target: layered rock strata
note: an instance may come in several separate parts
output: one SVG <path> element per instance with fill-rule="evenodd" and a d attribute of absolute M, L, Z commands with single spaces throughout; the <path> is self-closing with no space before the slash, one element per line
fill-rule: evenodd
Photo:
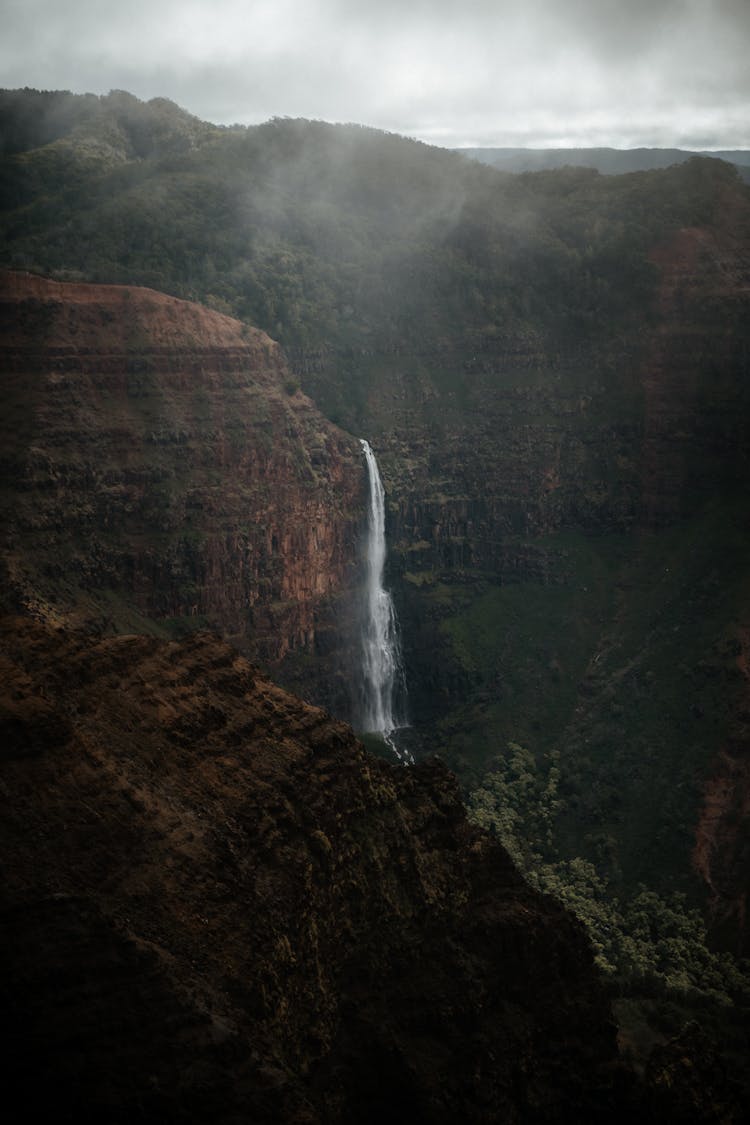
<path fill-rule="evenodd" d="M 4 1056 L 7 1098 L 23 1097 L 26 1120 L 173 1122 L 361 1123 L 395 1119 L 417 1123 L 602 1121 L 626 1111 L 615 1058 L 614 1031 L 582 928 L 557 905 L 530 890 L 496 841 L 468 824 L 454 778 L 435 761 L 407 770 L 367 756 L 346 726 L 274 686 L 233 649 L 207 633 L 172 642 L 133 636 L 97 638 L 69 634 L 27 619 L 2 622 L 0 883 L 4 934 L 3 1010 L 14 1035 Z"/>
<path fill-rule="evenodd" d="M 4 407 L 2 418 L 3 517 L 6 602 L 54 619 L 81 615 L 116 628 L 148 628 L 148 619 L 169 629 L 207 621 L 262 660 L 276 663 L 293 650 L 313 651 L 331 629 L 345 632 L 346 600 L 356 582 L 358 543 L 366 486 L 358 443 L 326 420 L 297 388 L 276 345 L 264 334 L 211 310 L 143 289 L 52 282 L 25 274 L 4 274 L 0 283 L 1 349 Z"/>

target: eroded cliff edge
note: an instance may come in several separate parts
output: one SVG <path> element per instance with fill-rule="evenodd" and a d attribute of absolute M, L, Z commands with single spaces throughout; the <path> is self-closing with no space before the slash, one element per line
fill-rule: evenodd
<path fill-rule="evenodd" d="M 263 333 L 203 307 L 143 289 L 53 282 L 27 274 L 7 273 L 0 276 L 0 367 L 3 372 L 2 461 L 4 492 L 2 507 L 5 608 L 30 610 L 51 620 L 88 619 L 118 631 L 172 630 L 209 623 L 258 659 L 277 664 L 293 650 L 331 652 L 330 632 L 336 632 L 339 655 L 344 651 L 356 572 L 365 483 L 358 443 L 323 417 L 297 387 L 276 344 Z M 345 692 L 333 664 L 326 670 L 332 698 Z"/>
<path fill-rule="evenodd" d="M 582 928 L 556 904 L 530 891 L 494 838 L 469 825 L 453 777 L 436 762 L 406 770 L 368 757 L 346 726 L 278 689 L 231 647 L 205 632 L 173 642 L 134 636 L 93 638 L 25 619 L 3 619 L 0 858 L 5 947 L 4 1008 L 12 1033 L 6 1089 L 22 1097 L 27 1120 L 43 1120 L 53 1106 L 56 1120 L 131 1122 L 378 1122 L 552 1122 L 618 1119 L 623 1077 L 615 1061 L 614 1030 Z"/>

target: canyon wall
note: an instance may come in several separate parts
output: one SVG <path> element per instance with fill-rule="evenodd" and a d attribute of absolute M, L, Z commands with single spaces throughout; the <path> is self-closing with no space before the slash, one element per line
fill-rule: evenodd
<path fill-rule="evenodd" d="M 366 485 L 359 444 L 325 419 L 299 390 L 276 345 L 262 333 L 205 308 L 142 289 L 52 282 L 25 274 L 6 274 L 0 283 L 4 412 L 2 417 L 4 584 L 6 607 L 27 609 L 53 620 L 87 619 L 106 629 L 173 631 L 208 623 L 257 658 L 276 665 L 295 652 L 318 653 L 328 678 L 328 698 L 346 710 L 346 646 L 354 631 L 354 601 Z"/>
<path fill-rule="evenodd" d="M 559 906 L 529 889 L 498 842 L 468 824 L 454 776 L 435 761 L 407 769 L 368 757 L 349 728 L 271 684 L 233 648 L 204 633 L 172 643 L 144 637 L 93 638 L 24 618 L 0 623 L 1 729 L 0 910 L 4 935 L 3 1008 L 13 1032 L 2 1059 L 6 1095 L 31 1120 L 182 1122 L 374 1123 L 390 1118 L 418 1123 L 556 1123 L 630 1120 L 634 1082 L 617 1060 L 613 1024 L 582 927 Z"/>
<path fill-rule="evenodd" d="M 277 120 L 257 128 L 216 131 L 164 105 L 123 97 L 62 99 L 59 143 L 37 127 L 60 96 L 23 92 L 10 100 L 20 113 L 0 185 L 0 254 L 6 266 L 55 275 L 58 283 L 16 273 L 2 279 L 2 606 L 45 624 L 8 626 L 7 744 L 13 752 L 11 800 L 39 838 L 27 839 L 13 817 L 7 848 L 21 881 L 9 907 L 19 981 L 52 961 L 70 984 L 74 1024 L 90 993 L 110 983 L 113 1009 L 140 1028 L 143 1009 L 168 1011 L 179 1042 L 213 1043 L 230 1071 L 242 1056 L 256 1118 L 367 1117 L 354 1091 L 364 1088 L 382 1120 L 388 1083 L 414 1120 L 465 1119 L 463 1094 L 432 1097 L 434 1060 L 468 1060 L 486 1106 L 524 1106 L 527 1120 L 555 1119 L 539 1084 L 521 996 L 516 1010 L 456 969 L 484 959 L 478 945 L 436 960 L 471 998 L 467 1006 L 425 971 L 442 933 L 479 926 L 516 966 L 515 940 L 498 935 L 471 885 L 454 883 L 447 913 L 435 908 L 448 870 L 429 845 L 416 863 L 430 909 L 407 913 L 419 953 L 384 955 L 393 984 L 380 1005 L 381 949 L 412 866 L 408 841 L 459 813 L 446 775 L 425 765 L 400 783 L 389 817 L 353 823 L 368 874 L 353 880 L 355 907 L 321 892 L 303 935 L 294 928 L 307 840 L 330 880 L 334 854 L 361 856 L 337 821 L 303 819 L 299 794 L 309 782 L 314 810 L 328 801 L 344 823 L 360 805 L 381 807 L 381 784 L 336 788 L 343 762 L 294 774 L 297 750 L 286 740 L 300 713 L 273 688 L 250 693 L 253 672 L 204 639 L 163 649 L 156 640 L 211 625 L 302 693 L 346 717 L 355 651 L 365 472 L 355 434 L 372 442 L 387 489 L 390 584 L 401 619 L 415 758 L 437 751 L 469 791 L 516 758 L 526 769 L 512 793 L 523 812 L 543 790 L 545 822 L 524 841 L 548 863 L 592 873 L 595 894 L 624 909 L 640 888 L 685 921 L 699 905 L 722 948 L 747 951 L 749 509 L 750 201 L 734 170 L 712 159 L 647 174 L 608 178 L 579 168 L 516 178 L 376 130 Z M 226 760 L 254 794 L 250 817 L 269 849 L 259 864 L 223 801 L 180 796 L 184 768 L 208 792 Z M 497 1002 L 514 1045 L 509 1056 L 534 1060 L 505 1071 L 464 1040 Z M 187 1089 L 211 1118 L 216 1079 L 192 1064 L 157 1068 L 153 1088 Z M 268 929 L 222 928 L 218 916 L 236 901 L 278 911 Z M 59 1034 L 34 1007 L 24 1015 L 23 987 L 12 1001 L 31 1042 L 48 1034 L 51 1075 Z M 61 822 L 46 797 L 68 791 L 45 747 L 70 766 L 92 818 L 61 795 Z M 677 990 L 699 988 L 701 1019 L 726 1001 L 700 967 Z M 365 931 L 377 938 L 346 961 L 352 975 L 328 988 L 340 947 Z M 191 851 L 204 811 L 224 849 L 219 863 Z M 226 1035 L 232 1006 L 263 1024 L 261 1038 Z M 164 773 L 193 838 L 175 839 L 168 792 L 153 796 Z M 132 882 L 102 838 L 113 831 L 132 844 Z M 186 871 L 213 911 L 179 911 Z M 123 140 L 114 165 L 86 161 L 112 134 Z M 665 1044 L 663 1084 L 694 1054 Z M 179 897 L 149 868 L 157 852 L 175 876 Z M 441 840 L 466 867 L 466 828 Z M 117 718 L 114 729 L 84 689 L 87 676 Z M 96 934 L 96 987 L 84 970 L 87 934 Z M 261 778 L 237 759 L 257 735 Z M 390 1011 L 413 975 L 412 1017 Z M 237 952 L 237 932 L 263 947 L 260 963 Z M 115 790 L 84 775 L 90 749 Z M 385 856 L 382 842 L 405 823 L 404 848 Z M 146 285 L 232 313 L 241 320 L 132 285 Z M 181 961 L 179 1002 L 162 972 Z M 131 787 L 100 739 L 139 775 Z M 261 993 L 243 987 L 241 965 L 260 975 Z M 504 861 L 484 870 L 489 883 L 505 885 Z M 253 720 L 249 726 L 222 696 L 224 686 Z M 150 747 L 147 771 L 134 764 L 141 738 Z M 77 847 L 92 882 L 75 881 Z M 67 1055 L 60 1064 L 71 1089 L 78 1077 Z M 525 994 L 536 960 L 517 973 Z M 317 959 L 314 934 L 332 922 Z M 649 1032 L 663 1037 L 665 1004 Z M 73 277 L 128 285 L 71 285 Z M 665 986 L 658 966 L 643 988 Z M 517 941 L 535 946 L 536 922 Z M 348 1089 L 334 1107 L 323 1091 Z M 439 1045 L 425 1030 L 442 1019 Z M 513 814 L 488 821 L 504 832 Z M 58 827 L 44 844 L 44 818 Z"/>
<path fill-rule="evenodd" d="M 175 293 L 201 289 L 206 301 L 232 308 L 284 339 L 293 376 L 267 340 L 212 311 L 193 312 L 205 327 L 165 336 L 121 303 L 93 330 L 73 297 L 67 311 L 50 296 L 7 297 L 5 453 L 6 603 L 48 614 L 78 612 L 113 630 L 177 630 L 210 623 L 273 667 L 285 682 L 347 716 L 356 621 L 349 592 L 356 590 L 364 479 L 356 444 L 316 413 L 294 386 L 297 380 L 325 414 L 373 444 L 388 493 L 389 578 L 401 619 L 412 715 L 424 752 L 437 748 L 470 787 L 515 740 L 536 755 L 562 754 L 567 788 L 558 826 L 568 842 L 624 888 L 655 877 L 735 922 L 743 918 L 743 878 L 726 850 L 734 810 L 743 808 L 747 732 L 745 682 L 736 658 L 750 611 L 746 579 L 748 527 L 750 214 L 746 187 L 719 161 L 695 161 L 676 169 L 612 179 L 578 171 L 509 179 L 400 139 L 318 125 L 278 122 L 193 155 L 177 213 L 161 205 L 170 168 L 140 162 L 127 179 L 92 183 L 85 208 L 69 191 L 51 216 L 43 152 L 11 160 L 6 222 L 11 259 L 90 276 L 151 278 L 158 269 L 142 248 L 162 239 L 158 275 Z M 285 215 L 276 214 L 265 191 L 264 160 L 291 192 Z M 196 249 L 189 278 L 180 251 L 186 239 Z M 207 344 L 209 323 L 226 334 L 218 351 Z M 163 310 L 189 307 L 151 295 Z M 133 205 L 144 226 L 132 240 Z M 266 388 L 264 349 L 275 374 Z"/>
<path fill-rule="evenodd" d="M 347 425 L 361 425 L 359 411 L 378 443 L 391 503 L 391 532 L 408 568 L 472 567 L 512 571 L 514 540 L 528 541 L 568 526 L 598 534 L 667 525 L 697 512 L 718 495 L 740 491 L 748 469 L 750 420 L 748 305 L 750 301 L 750 220 L 746 189 L 732 183 L 717 186 L 719 219 L 706 226 L 680 229 L 651 247 L 648 257 L 649 299 L 641 313 L 621 325 L 605 323 L 574 338 L 559 331 L 449 334 L 416 351 L 405 338 L 389 353 L 291 353 L 292 364 L 323 409 L 341 413 Z M 356 380 L 361 385 L 346 412 L 339 399 L 340 389 Z"/>
<path fill-rule="evenodd" d="M 390 576 L 402 621 L 413 716 L 429 747 L 438 747 L 469 786 L 514 739 L 540 755 L 561 752 L 568 790 L 559 821 L 569 849 L 582 848 L 620 886 L 660 880 L 710 907 L 722 942 L 746 948 L 747 866 L 738 858 L 746 836 L 747 806 L 746 764 L 750 753 L 746 681 L 736 655 L 744 651 L 748 616 L 747 551 L 750 529 L 747 489 L 750 460 L 750 214 L 745 188 L 728 180 L 717 183 L 712 221 L 679 229 L 651 246 L 647 259 L 650 298 L 643 314 L 629 324 L 602 324 L 574 340 L 533 333 L 436 340 L 429 351 L 411 349 L 406 338 L 390 354 L 292 356 L 304 384 L 325 408 L 341 410 L 339 387 L 360 379 L 359 399 L 382 469 L 389 501 Z"/>

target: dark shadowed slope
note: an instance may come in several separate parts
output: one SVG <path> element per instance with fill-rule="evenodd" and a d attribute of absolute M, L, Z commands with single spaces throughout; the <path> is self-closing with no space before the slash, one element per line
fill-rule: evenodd
<path fill-rule="evenodd" d="M 347 727 L 276 688 L 227 645 L 203 633 L 178 643 L 129 636 L 103 639 L 64 634 L 26 619 L 4 620 L 2 628 L 2 738 L 0 847 L 4 948 L 3 1001 L 12 1039 L 4 1088 L 22 1096 L 23 1121 L 58 1121 L 262 1122 L 521 1122 L 600 1121 L 617 1107 L 614 1031 L 579 924 L 524 885 L 501 846 L 467 823 L 454 778 L 437 763 L 406 769 L 368 758 Z"/>

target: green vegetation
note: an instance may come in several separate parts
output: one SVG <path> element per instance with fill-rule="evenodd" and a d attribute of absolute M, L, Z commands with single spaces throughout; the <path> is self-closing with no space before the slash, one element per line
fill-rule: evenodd
<path fill-rule="evenodd" d="M 539 763 L 527 749 L 511 741 L 496 767 L 469 796 L 470 817 L 475 823 L 497 835 L 531 885 L 555 898 L 580 919 L 588 933 L 597 963 L 611 986 L 623 1049 L 639 1067 L 644 1064 L 653 1045 L 677 1034 L 687 1021 L 695 1018 L 715 1043 L 722 1043 L 725 1060 L 740 1082 L 746 1082 L 747 1029 L 750 1024 L 750 963 L 710 948 L 703 918 L 680 893 L 660 894 L 642 885 L 619 897 L 595 865 L 582 857 L 560 860 L 562 846 L 556 835 L 557 818 L 566 804 L 561 783 L 561 755 L 554 750 Z"/>
<path fill-rule="evenodd" d="M 575 168 L 515 178 L 451 153 L 366 128 L 277 119 L 255 128 L 219 129 L 196 120 L 163 98 L 145 104 L 119 91 L 102 98 L 7 90 L 0 95 L 0 118 L 6 140 L 0 183 L 0 227 L 3 264 L 62 276 L 140 284 L 202 301 L 266 329 L 289 348 L 371 351 L 374 346 L 392 348 L 408 338 L 421 348 L 448 334 L 477 347 L 501 334 L 567 341 L 583 333 L 609 333 L 646 313 L 655 275 L 646 251 L 670 230 L 711 217 L 717 182 L 732 181 L 733 170 L 715 161 L 698 161 L 678 169 L 611 179 Z"/>
<path fill-rule="evenodd" d="M 196 300 L 265 329 L 283 344 L 293 369 L 283 389 L 311 393 L 333 421 L 383 442 L 381 465 L 400 537 L 389 557 L 409 664 L 412 716 L 427 748 L 439 752 L 461 776 L 476 818 L 500 836 L 530 880 L 565 903 L 584 920 L 634 1039 L 676 1027 L 692 1011 L 725 1013 L 747 1003 L 747 975 L 711 946 L 697 906 L 705 900 L 689 862 L 706 779 L 722 747 L 748 741 L 746 682 L 738 666 L 738 623 L 749 620 L 746 497 L 747 369 L 745 307 L 731 286 L 738 261 L 719 245 L 744 238 L 734 219 L 747 220 L 747 192 L 730 166 L 702 158 L 661 170 L 610 177 L 576 167 L 512 176 L 445 151 L 362 127 L 278 119 L 254 128 L 218 129 L 161 100 L 0 91 L 0 264 L 64 278 L 139 284 Z M 712 253 L 711 285 L 690 305 L 690 286 L 664 299 L 685 304 L 685 324 L 649 335 L 658 313 L 656 252 L 680 229 L 714 224 L 719 251 L 697 240 L 681 265 L 687 275 Z M 647 443 L 676 504 L 672 514 L 652 527 L 643 517 Z M 132 372 L 132 403 L 157 429 L 161 419 L 152 371 Z M 681 332 L 672 385 L 644 387 L 644 361 L 664 377 L 670 331 Z M 297 680 L 315 686 L 315 657 L 295 652 Z M 154 484 L 152 524 L 170 505 Z M 272 443 L 271 426 L 257 420 L 255 441 Z M 42 308 L 30 311 L 43 338 L 48 318 Z M 112 613 L 114 628 L 132 624 Z"/>
<path fill-rule="evenodd" d="M 740 735 L 745 681 L 737 665 L 737 627 L 750 603 L 746 566 L 744 501 L 724 499 L 691 520 L 648 534 L 585 535 L 565 532 L 531 541 L 546 581 L 498 581 L 446 582 L 426 572 L 411 577 L 406 633 L 414 651 L 408 654 L 422 680 L 421 659 L 436 665 L 426 695 L 412 698 L 417 721 L 427 727 L 430 746 L 438 747 L 470 791 L 497 765 L 497 748 L 512 740 L 528 747 L 540 765 L 553 750 L 560 754 L 560 806 L 556 812 L 555 835 L 560 859 L 592 862 L 619 894 L 631 895 L 641 883 L 665 895 L 676 889 L 698 903 L 698 887 L 688 865 L 703 799 L 701 785 L 719 748 Z"/>
<path fill-rule="evenodd" d="M 429 739 L 472 786 L 492 766 L 496 746 L 517 738 L 539 755 L 558 747 L 565 760 L 566 811 L 557 829 L 566 855 L 594 861 L 609 848 L 607 877 L 632 887 L 651 878 L 648 856 L 658 846 L 665 870 L 685 869 L 686 834 L 695 820 L 698 780 L 718 742 L 703 731 L 726 732 L 733 684 L 732 607 L 743 603 L 744 524 L 729 495 L 712 514 L 652 535 L 631 536 L 641 484 L 642 390 L 636 386 L 637 349 L 654 307 L 653 249 L 679 228 L 715 221 L 729 193 L 744 192 L 731 166 L 700 158 L 668 169 L 608 178 L 576 167 L 514 177 L 430 146 L 357 126 L 277 119 L 255 128 L 216 129 L 160 98 L 145 104 L 119 90 L 103 98 L 26 90 L 0 92 L 4 158 L 0 167 L 0 260 L 5 265 L 106 282 L 133 282 L 202 301 L 265 328 L 284 343 L 294 367 L 285 392 L 312 391 L 328 415 L 352 430 L 396 438 L 382 465 L 388 488 L 437 511 L 458 495 L 484 534 L 502 540 L 498 559 L 462 562 L 466 536 L 459 527 L 445 547 L 459 562 L 418 561 L 432 549 L 424 527 L 397 567 L 415 688 L 414 711 L 429 727 Z M 136 408 L 159 422 L 153 371 L 133 370 L 131 388 Z M 735 373 L 710 368 L 697 405 L 726 394 Z M 541 535 L 539 528 L 586 528 Z M 257 426 L 257 440 L 274 440 Z"/>
<path fill-rule="evenodd" d="M 624 990 L 666 990 L 684 997 L 696 992 L 725 1005 L 735 1000 L 750 1006 L 750 964 L 738 964 L 729 954 L 711 952 L 707 945 L 705 924 L 699 912 L 688 907 L 684 894 L 660 895 L 642 886 L 623 899 L 618 897 L 594 864 L 579 856 L 560 861 L 561 848 L 556 836 L 556 822 L 565 802 L 561 785 L 561 756 L 553 750 L 539 766 L 531 752 L 511 741 L 497 767 L 468 798 L 472 820 L 496 834 L 530 882 L 540 890 L 558 899 L 586 925 L 600 968 L 617 979 Z"/>

